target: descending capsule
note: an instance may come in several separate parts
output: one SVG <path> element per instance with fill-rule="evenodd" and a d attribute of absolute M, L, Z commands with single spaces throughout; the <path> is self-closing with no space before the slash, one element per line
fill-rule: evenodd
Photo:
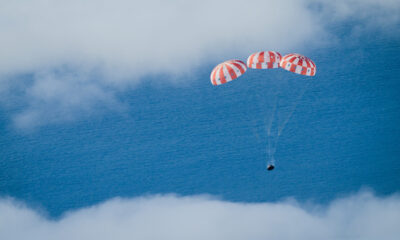
<path fill-rule="evenodd" d="M 229 60 L 219 64 L 212 70 L 210 78 L 213 85 L 219 85 L 224 84 L 233 80 L 239 77 L 245 73 L 247 69 L 246 64 L 243 62 L 239 60 Z"/>
<path fill-rule="evenodd" d="M 279 68 L 279 64 L 281 60 L 282 57 L 280 53 L 275 51 L 260 51 L 262 52 L 257 52 L 250 55 L 247 60 L 247 66 L 248 68 L 257 69 L 266 69 Z"/>
<path fill-rule="evenodd" d="M 292 54 L 285 55 L 280 62 L 280 67 L 291 72 L 303 75 L 310 76 L 314 76 L 316 73 L 316 66 L 314 62 L 310 59 L 309 58 L 302 55 L 296 53 L 292 53 Z"/>

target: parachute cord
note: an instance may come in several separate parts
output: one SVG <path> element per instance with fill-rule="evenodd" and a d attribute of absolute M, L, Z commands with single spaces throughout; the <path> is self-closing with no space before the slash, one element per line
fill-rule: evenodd
<path fill-rule="evenodd" d="M 257 140 L 258 141 L 262 140 L 261 139 L 259 134 L 257 130 L 257 123 L 253 118 L 252 123 L 252 125 L 255 127 L 251 127 L 252 130 L 254 135 L 256 136 Z"/>
<path fill-rule="evenodd" d="M 271 116 L 268 126 L 267 130 L 268 136 L 269 156 L 268 163 L 273 165 L 275 164 L 275 160 L 274 155 L 276 151 L 277 139 L 280 137 L 276 134 L 272 134 L 271 132 L 274 121 L 276 124 L 276 128 L 280 127 L 279 126 L 279 121 L 277 112 L 279 103 L 279 97 L 281 90 L 281 84 L 278 84 L 278 86 L 275 97 L 273 110 Z M 278 81 L 281 82 L 282 81 L 282 77 L 276 77 L 280 80 Z M 271 138 L 272 135 L 275 138 Z"/>
<path fill-rule="evenodd" d="M 277 128 L 277 133 L 275 139 L 273 140 L 275 140 L 273 145 L 272 154 L 271 153 L 272 157 L 274 157 L 275 151 L 276 153 L 277 146 L 279 139 L 280 135 L 278 135 L 278 130 Z"/>
<path fill-rule="evenodd" d="M 297 99 L 294 106 L 291 111 L 287 118 L 286 118 L 284 122 L 280 127 L 279 124 L 279 120 L 278 123 L 277 134 L 274 140 L 275 140 L 273 145 L 270 159 L 270 161 L 273 165 L 275 162 L 274 156 L 276 152 L 278 143 L 279 141 L 279 137 L 280 137 L 283 130 L 293 114 L 298 104 L 307 90 L 311 82 L 310 80 L 306 85 Z"/>
<path fill-rule="evenodd" d="M 258 126 L 259 122 L 255 119 L 253 118 L 251 119 L 252 125 L 251 130 L 252 128 L 253 133 L 256 137 L 258 143 L 264 144 L 264 142 L 261 137 L 259 132 L 262 132 L 262 127 L 261 130 Z M 264 107 L 263 104 L 263 102 L 260 95 L 257 91 L 255 93 L 254 91 L 247 95 L 251 95 L 255 96 L 256 108 L 260 110 Z M 271 151 L 268 147 L 268 149 L 266 149 L 266 155 L 267 153 L 269 157 L 271 152 Z M 263 126 L 265 123 L 263 120 L 262 122 Z M 250 92 L 250 91 L 251 90 L 247 91 Z"/>
<path fill-rule="evenodd" d="M 258 121 L 254 118 L 250 118 L 252 119 L 249 119 L 251 123 L 251 129 L 253 133 L 256 137 L 257 138 L 257 142 L 261 142 L 261 138 L 258 132 L 259 130 L 258 125 Z M 258 109 L 260 109 L 262 108 L 260 100 L 260 98 L 259 94 L 252 89 L 253 88 L 248 88 L 247 91 L 247 95 L 255 96 L 255 100 L 255 102 L 254 99 L 254 98 L 250 100 L 257 103 L 256 104 L 256 108 Z"/>
<path fill-rule="evenodd" d="M 269 119 L 268 125 L 266 127 L 267 134 L 268 150 L 268 161 L 271 162 L 272 162 L 273 158 L 273 147 L 271 150 L 271 141 L 272 143 L 271 135 L 271 131 L 272 125 L 275 119 L 276 112 L 278 103 L 278 97 L 276 96 L 275 95 L 274 104 L 273 110 Z"/>
<path fill-rule="evenodd" d="M 297 106 L 305 93 L 307 91 L 309 84 L 310 86 L 311 81 L 309 81 L 306 85 L 306 86 L 302 91 L 298 98 L 297 99 L 294 106 L 292 107 L 291 111 L 288 116 L 285 120 L 283 124 L 280 126 L 278 126 L 278 139 L 281 134 L 283 130 L 287 124 L 291 117 L 295 111 Z"/>
<path fill-rule="evenodd" d="M 273 112 L 272 110 L 271 116 L 268 123 L 267 128 L 267 133 L 269 137 L 271 134 L 271 129 L 273 121 L 274 121 L 277 108 L 278 102 L 278 98 L 279 97 L 275 96 L 274 105 Z"/>
<path fill-rule="evenodd" d="M 278 87 L 276 92 L 275 99 L 274 108 L 272 114 L 271 123 L 269 126 L 268 132 L 269 136 L 268 143 L 270 144 L 270 148 L 269 163 L 273 164 L 274 166 L 275 162 L 275 158 L 274 156 L 276 151 L 276 147 L 278 142 L 279 135 L 277 134 L 271 134 L 272 122 L 272 120 L 275 120 L 277 130 L 279 127 L 279 117 L 277 113 L 278 109 L 279 102 L 279 96 L 281 92 L 281 88 L 282 88 L 281 84 L 278 84 Z M 283 77 L 282 76 L 278 76 L 278 81 L 281 82 L 283 81 Z M 271 139 L 270 135 L 274 135 L 274 137 L 275 138 Z"/>
<path fill-rule="evenodd" d="M 270 142 L 270 136 L 268 136 L 268 144 L 267 142 L 268 146 L 267 144 L 268 148 L 268 151 L 267 149 L 268 155 L 268 162 L 271 158 L 271 142 L 270 144 L 271 140 Z"/>

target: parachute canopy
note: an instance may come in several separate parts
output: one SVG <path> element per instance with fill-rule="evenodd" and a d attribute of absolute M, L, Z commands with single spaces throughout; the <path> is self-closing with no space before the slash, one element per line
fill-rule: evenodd
<path fill-rule="evenodd" d="M 280 67 L 291 72 L 303 75 L 310 76 L 314 76 L 316 73 L 316 66 L 314 62 L 310 59 L 302 55 L 295 53 L 291 54 L 289 54 L 284 56 L 280 62 Z"/>
<path fill-rule="evenodd" d="M 258 69 L 264 69 L 279 68 L 279 64 L 282 58 L 281 54 L 275 51 L 264 51 L 260 52 L 254 53 L 249 56 L 247 60 L 247 65 L 249 68 Z"/>
<path fill-rule="evenodd" d="M 246 72 L 247 68 L 245 63 L 239 60 L 229 60 L 219 64 L 215 67 L 211 73 L 210 80 L 211 78 L 211 83 L 214 85 L 220 85 L 231 81 L 237 78 Z"/>

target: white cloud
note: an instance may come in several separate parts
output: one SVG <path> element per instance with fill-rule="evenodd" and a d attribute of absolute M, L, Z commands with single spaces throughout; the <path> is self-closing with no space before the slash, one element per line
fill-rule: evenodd
<path fill-rule="evenodd" d="M 106 87 L 90 77 L 87 73 L 73 73 L 62 71 L 57 73 L 44 71 L 36 73 L 33 77 L 33 80 L 25 96 L 29 104 L 23 112 L 19 113 L 14 116 L 14 122 L 18 128 L 26 129 L 44 124 L 53 122 L 70 121 L 75 120 L 76 116 L 101 113 L 105 110 L 121 110 L 124 106 L 114 97 L 114 91 Z"/>
<path fill-rule="evenodd" d="M 375 33 L 398 36 L 400 32 L 399 28 L 400 20 L 400 1 L 396 0 L 340 0 L 332 1 L 310 0 L 311 3 L 319 7 L 318 9 L 319 15 L 325 26 L 328 27 L 335 24 L 343 24 L 344 20 L 349 22 L 345 25 L 352 30 L 351 31 L 350 38 L 355 38 L 354 40 L 367 40 L 364 35 L 361 39 L 359 38 L 368 31 L 372 29 Z"/>
<path fill-rule="evenodd" d="M 363 20 L 370 24 L 377 24 L 374 26 L 394 24 L 398 23 L 399 19 L 400 3 L 398 0 L 338 0 L 321 4 L 324 10 L 324 14 L 329 14 L 335 18 L 330 20 L 341 20 L 346 19 L 359 20 Z M 311 0 L 312 2 L 317 3 L 321 3 L 321 0 Z"/>
<path fill-rule="evenodd" d="M 333 22 L 354 18 L 372 22 L 368 19 L 379 19 L 380 24 L 389 24 L 398 23 L 399 2 L 394 0 L 342 1 L 329 2 L 317 0 L 257 0 L 244 2 L 228 0 L 182 1 L 165 1 L 159 0 L 139 1 L 117 0 L 112 1 L 80 0 L 61 1 L 37 0 L 7 1 L 0 0 L 0 45 L 2 49 L 0 56 L 0 92 L 4 95 L 13 94 L 11 89 L 15 89 L 16 83 L 9 79 L 25 74 L 33 74 L 33 84 L 17 84 L 27 96 L 21 100 L 28 106 L 14 117 L 17 126 L 28 126 L 34 122 L 38 125 L 74 118 L 84 113 L 89 114 L 94 109 L 93 105 L 105 103 L 110 99 L 116 104 L 112 91 L 122 91 L 137 84 L 145 75 L 160 74 L 179 75 L 189 73 L 206 63 L 217 63 L 230 58 L 245 58 L 249 53 L 263 49 L 272 49 L 284 52 L 311 45 L 316 46 L 326 40 L 330 33 L 325 28 Z M 58 70 L 66 67 L 75 73 L 74 77 L 60 76 L 44 79 L 40 78 L 42 71 L 51 74 Z M 70 94 L 78 101 L 88 100 L 91 104 L 73 104 L 69 98 Z M 42 96 L 60 94 L 56 99 Z M 3 97 L 2 102 L 9 101 Z"/>
<path fill-rule="evenodd" d="M 223 201 L 204 196 L 188 197 L 179 197 L 171 195 L 163 196 L 154 196 L 131 199 L 114 199 L 98 205 L 70 212 L 57 220 L 49 220 L 33 210 L 17 202 L 7 199 L 0 200 L 0 239 L 24 239 L 117 239 L 171 239 L 175 240 L 184 239 L 228 239 L 232 240 L 247 239 L 352 239 L 383 239 L 387 240 L 398 239 L 400 232 L 399 226 L 400 218 L 400 197 L 396 195 L 382 198 L 364 192 L 350 197 L 339 199 L 324 207 L 310 204 L 303 206 L 293 201 L 287 201 L 276 203 L 235 203 Z"/>
<path fill-rule="evenodd" d="M 180 72 L 196 66 L 210 56 L 222 59 L 221 54 L 234 56 L 267 46 L 276 49 L 284 49 L 314 38 L 308 37 L 321 30 L 302 1 L 289 0 L 285 3 L 276 0 L 264 1 L 255 1 L 245 4 L 241 1 L 179 1 L 167 2 L 159 0 L 143 1 L 129 1 L 125 0 L 107 1 L 57 1 L 37 0 L 19 2 L 3 1 L 0 14 L 2 23 L 0 44 L 5 47 L 0 59 L 0 73 L 12 73 L 22 71 L 35 71 L 41 68 L 55 67 L 66 64 L 79 66 L 83 64 L 88 68 L 99 66 L 108 74 L 116 73 L 121 77 L 134 77 L 153 72 Z M 110 79 L 115 82 L 118 77 Z M 299 21 L 303 24 L 293 24 Z M 231 50 L 233 54 L 227 54 Z"/>

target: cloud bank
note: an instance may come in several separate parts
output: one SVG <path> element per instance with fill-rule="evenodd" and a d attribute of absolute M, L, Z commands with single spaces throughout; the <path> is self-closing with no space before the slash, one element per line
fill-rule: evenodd
<path fill-rule="evenodd" d="M 277 203 L 235 203 L 222 201 L 205 196 L 187 197 L 178 197 L 172 195 L 130 199 L 114 199 L 99 205 L 67 213 L 60 220 L 49 220 L 33 210 L 20 203 L 7 199 L 0 200 L 0 239 L 24 239 L 66 239 L 167 239 L 175 240 L 184 239 L 204 239 L 215 240 L 227 239 L 236 240 L 247 239 L 359 239 L 381 239 L 392 240 L 397 239 L 400 234 L 400 195 L 395 195 L 383 198 L 377 197 L 370 193 L 364 192 L 349 197 L 336 200 L 326 207 L 309 204 L 302 206 L 294 201 L 289 201 Z"/>
<path fill-rule="evenodd" d="M 0 0 L 0 45 L 2 49 L 0 56 L 0 101 L 5 107 L 25 106 L 13 116 L 16 126 L 22 128 L 73 119 L 77 116 L 89 114 L 100 105 L 113 106 L 118 103 L 115 93 L 134 87 L 148 75 L 165 74 L 169 76 L 180 76 L 191 73 L 205 64 L 215 64 L 231 58 L 245 58 L 249 53 L 263 49 L 274 49 L 278 51 L 286 52 L 308 46 L 323 46 L 332 35 L 327 28 L 332 24 L 350 19 L 359 21 L 357 30 L 373 25 L 388 28 L 399 23 L 400 3 L 394 0 L 360 0 L 327 2 L 318 0 L 257 0 L 244 2 L 235 0 L 175 1 L 152 0 L 146 1 L 131 1 L 125 0 L 103 1 L 88 0 L 83 2 L 78 0 L 64 1 L 33 0 L 11 1 Z M 22 95 L 16 104 L 11 103 L 15 96 L 17 92 Z"/>

